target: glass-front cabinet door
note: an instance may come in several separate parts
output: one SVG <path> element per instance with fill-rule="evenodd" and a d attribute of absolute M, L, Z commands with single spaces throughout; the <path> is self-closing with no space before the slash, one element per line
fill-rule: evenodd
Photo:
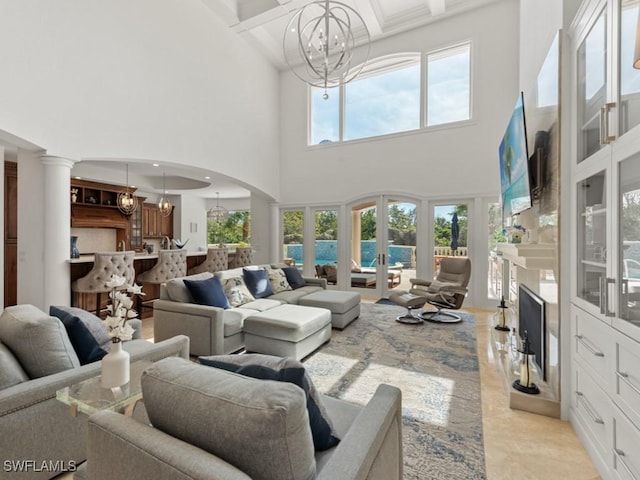
<path fill-rule="evenodd" d="M 579 182 L 577 186 L 577 193 L 578 223 L 577 227 L 578 253 L 578 277 L 576 296 L 597 307 L 601 314 L 607 314 L 607 255 L 608 251 L 607 216 L 607 185 L 606 170 L 603 170 Z"/>
<path fill-rule="evenodd" d="M 619 124 L 618 128 L 619 136 L 622 136 L 634 127 L 640 124 L 640 69 L 634 67 L 635 56 L 634 55 L 637 35 L 640 0 L 622 0 L 620 4 L 619 17 L 619 81 Z"/>
<path fill-rule="evenodd" d="M 618 214 L 619 218 L 618 227 L 618 263 L 617 261 L 618 279 L 616 283 L 618 289 L 619 307 L 618 318 L 636 326 L 640 326 L 640 152 L 636 154 L 618 164 Z"/>
<path fill-rule="evenodd" d="M 602 148 L 607 142 L 605 138 L 606 130 L 605 124 L 608 94 L 607 55 L 607 15 L 605 7 L 600 7 L 600 12 L 595 21 L 586 31 L 577 51 L 577 93 L 578 163 L 587 158 Z"/>

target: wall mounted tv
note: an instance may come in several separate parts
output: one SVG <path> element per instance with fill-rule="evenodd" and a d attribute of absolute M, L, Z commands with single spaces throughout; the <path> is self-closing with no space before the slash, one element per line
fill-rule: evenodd
<path fill-rule="evenodd" d="M 503 210 L 503 217 L 506 218 L 519 213 L 532 207 L 532 201 L 530 185 L 530 178 L 528 164 L 528 155 L 523 95 L 522 91 L 519 95 L 507 127 L 499 147 L 501 191 Z"/>

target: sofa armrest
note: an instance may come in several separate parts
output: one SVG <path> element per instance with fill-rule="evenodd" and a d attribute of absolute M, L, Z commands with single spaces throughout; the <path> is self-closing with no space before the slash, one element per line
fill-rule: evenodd
<path fill-rule="evenodd" d="M 305 282 L 305 286 L 319 286 L 323 288 L 323 289 L 327 289 L 327 280 L 326 278 L 304 277 L 303 278 Z"/>
<path fill-rule="evenodd" d="M 0 417 L 56 397 L 56 391 L 100 374 L 101 362 L 94 362 L 89 364 L 18 384 L 0 391 Z M 146 359 L 156 361 L 169 356 L 179 356 L 189 359 L 189 339 L 184 336 L 179 336 L 154 344 L 148 341 L 149 347 L 143 351 L 139 351 L 131 355 L 131 361 Z"/>
<path fill-rule="evenodd" d="M 335 448 L 331 457 L 318 474 L 317 480 L 332 480 L 338 478 L 342 480 L 364 480 L 370 478 L 390 480 L 401 480 L 403 476 L 401 396 L 401 392 L 398 388 L 381 383 L 369 402 L 357 416 L 346 434 Z"/>
<path fill-rule="evenodd" d="M 169 338 L 182 333 L 190 338 L 190 354 L 195 355 L 207 355 L 224 354 L 224 331 L 224 324 L 225 310 L 218 307 L 178 302 L 167 300 L 155 300 L 154 305 L 154 335 L 157 340 Z"/>
<path fill-rule="evenodd" d="M 107 411 L 102 411 L 91 416 L 88 423 L 87 454 L 87 478 L 92 480 L 131 479 L 152 478 L 156 480 L 191 479 L 216 479 L 251 480 L 240 470 L 216 456 L 173 437 L 157 429 L 139 422 L 132 418 Z"/>

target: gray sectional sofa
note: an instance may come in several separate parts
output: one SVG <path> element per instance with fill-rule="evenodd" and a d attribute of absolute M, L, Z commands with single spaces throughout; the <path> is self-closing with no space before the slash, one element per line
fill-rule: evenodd
<path fill-rule="evenodd" d="M 50 316 L 32 305 L 19 305 L 6 308 L 0 317 L 0 433 L 0 451 L 4 462 L 18 462 L 9 467 L 21 471 L 3 472 L 11 478 L 51 478 L 60 473 L 59 468 L 73 467 L 86 459 L 87 416 L 82 414 L 74 417 L 70 413 L 69 407 L 56 399 L 56 391 L 100 374 L 101 362 L 97 361 L 81 366 L 64 328 L 58 319 Z M 154 344 L 140 339 L 125 342 L 124 347 L 130 354 L 132 362 L 143 359 L 156 361 L 172 355 L 188 358 L 188 338 L 181 336 Z"/>
<path fill-rule="evenodd" d="M 307 355 L 330 339 L 331 325 L 342 328 L 360 314 L 360 295 L 345 293 L 347 297 L 351 296 L 350 301 L 343 304 L 349 307 L 348 322 L 342 313 L 334 314 L 319 305 L 300 306 L 304 297 L 326 291 L 327 284 L 325 279 L 303 277 L 304 285 L 298 288 L 279 291 L 265 298 L 259 298 L 232 308 L 223 308 L 195 303 L 183 280 L 207 280 L 214 275 L 224 283 L 227 279 L 242 278 L 244 269 L 238 268 L 211 273 L 207 272 L 171 280 L 160 286 L 160 298 L 154 302 L 154 333 L 156 340 L 162 340 L 180 334 L 189 336 L 191 355 L 202 356 L 228 354 L 253 345 L 252 351 L 281 356 L 290 356 L 299 359 Z M 279 265 L 254 266 L 272 271 L 279 269 Z M 294 304 L 297 308 L 281 307 Z M 330 301 L 334 298 L 329 294 L 326 300 Z M 319 310 L 328 312 L 328 317 Z"/>

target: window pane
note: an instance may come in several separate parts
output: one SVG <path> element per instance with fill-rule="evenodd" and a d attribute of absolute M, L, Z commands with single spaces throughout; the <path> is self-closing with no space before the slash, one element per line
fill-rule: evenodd
<path fill-rule="evenodd" d="M 337 263 L 337 240 L 338 224 L 337 226 L 338 212 L 335 210 L 317 210 L 315 213 L 315 264 Z"/>
<path fill-rule="evenodd" d="M 428 55 L 427 63 L 427 125 L 430 126 L 466 120 L 470 118 L 470 45 L 468 44 Z"/>
<path fill-rule="evenodd" d="M 337 141 L 339 140 L 339 89 L 335 88 L 327 91 L 329 98 L 323 100 L 324 89 L 312 88 L 311 93 L 312 97 L 311 134 L 311 145 Z"/>
<path fill-rule="evenodd" d="M 302 265 L 303 255 L 303 240 L 304 212 L 302 211 L 285 211 L 283 214 L 283 258 L 288 259 L 292 259 L 294 264 Z"/>
<path fill-rule="evenodd" d="M 417 129 L 420 125 L 420 64 L 414 64 L 407 67 L 354 81 L 347 84 L 345 90 L 345 140 L 363 138 Z"/>
<path fill-rule="evenodd" d="M 214 244 L 228 243 L 235 244 L 242 242 L 250 243 L 250 211 L 230 211 L 228 216 L 224 219 L 208 218 L 207 223 L 208 244 Z"/>

